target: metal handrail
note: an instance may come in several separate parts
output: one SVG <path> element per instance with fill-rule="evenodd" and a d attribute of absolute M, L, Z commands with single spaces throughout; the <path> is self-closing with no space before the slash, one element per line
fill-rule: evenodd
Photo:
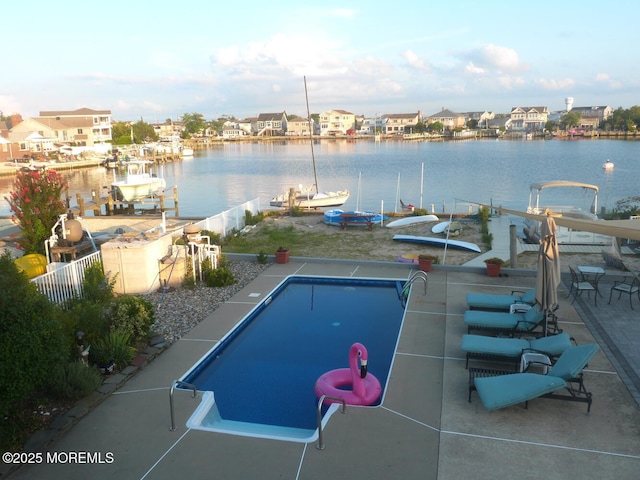
<path fill-rule="evenodd" d="M 193 385 L 183 381 L 175 380 L 172 384 L 170 390 L 170 410 L 171 424 L 170 431 L 176 431 L 174 416 L 174 408 L 173 393 L 176 386 L 181 386 L 189 388 L 193 391 L 192 398 L 197 398 L 197 388 Z"/>
<path fill-rule="evenodd" d="M 411 287 L 414 281 L 420 279 L 424 281 L 424 297 L 427 293 L 428 277 L 427 273 L 421 270 L 418 270 L 411 276 L 404 286 L 401 295 L 404 303 L 405 295 Z"/>
<path fill-rule="evenodd" d="M 322 395 L 319 400 L 317 408 L 317 414 L 318 436 L 318 443 L 315 447 L 319 450 L 324 450 L 325 447 L 323 442 L 322 419 L 321 410 L 324 400 L 327 399 L 333 400 L 341 402 L 342 406 L 341 414 L 346 414 L 346 403 L 344 399 L 339 397 L 334 397 L 326 395 Z"/>

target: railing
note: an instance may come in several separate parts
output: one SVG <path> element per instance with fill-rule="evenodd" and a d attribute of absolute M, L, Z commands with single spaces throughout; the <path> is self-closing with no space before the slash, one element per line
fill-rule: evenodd
<path fill-rule="evenodd" d="M 316 448 L 323 451 L 325 447 L 323 442 L 322 419 L 321 410 L 324 400 L 327 399 L 338 401 L 342 404 L 342 408 L 341 413 L 344 414 L 346 413 L 346 401 L 342 398 L 329 396 L 327 395 L 322 395 L 319 400 L 317 408 L 317 415 L 318 437 L 318 443 Z"/>
<path fill-rule="evenodd" d="M 249 211 L 253 214 L 260 212 L 260 203 L 259 199 L 254 199 L 216 215 L 194 223 L 203 230 L 214 231 L 212 232 L 220 233 L 223 237 L 228 235 L 233 229 L 240 230 L 245 227 L 245 211 Z"/>
<path fill-rule="evenodd" d="M 403 301 L 403 305 L 405 305 L 407 296 L 412 285 L 416 280 L 422 280 L 424 283 L 424 291 L 423 296 L 426 296 L 427 292 L 428 281 L 428 277 L 427 273 L 421 270 L 418 270 L 413 274 L 405 284 L 402 290 L 401 295 L 401 300 Z"/>
<path fill-rule="evenodd" d="M 99 251 L 68 263 L 50 263 L 49 265 L 56 268 L 49 272 L 32 279 L 31 281 L 36 284 L 39 292 L 47 296 L 52 303 L 62 303 L 73 298 L 82 296 L 82 289 L 86 268 L 98 261 L 101 261 L 101 252 Z"/>
<path fill-rule="evenodd" d="M 174 405 L 173 394 L 176 386 L 182 386 L 188 388 L 192 390 L 192 398 L 197 398 L 197 388 L 193 385 L 183 381 L 175 380 L 172 384 L 170 390 L 170 412 L 171 424 L 170 431 L 175 431 L 176 429 L 175 425 L 174 412 Z"/>

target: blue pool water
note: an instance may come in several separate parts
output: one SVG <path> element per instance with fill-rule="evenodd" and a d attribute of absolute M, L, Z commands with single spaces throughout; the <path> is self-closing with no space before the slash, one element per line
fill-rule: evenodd
<path fill-rule="evenodd" d="M 317 428 L 316 412 L 318 401 L 314 391 L 315 382 L 320 375 L 331 369 L 348 367 L 348 351 L 353 342 L 363 342 L 369 353 L 368 371 L 379 379 L 385 389 L 404 315 L 404 309 L 398 295 L 403 283 L 392 280 L 318 278 L 291 276 L 270 294 L 230 333 L 180 379 L 194 385 L 201 391 L 214 392 L 204 396 L 201 404 L 188 423 L 189 427 L 231 433 L 292 439 L 310 437 Z"/>

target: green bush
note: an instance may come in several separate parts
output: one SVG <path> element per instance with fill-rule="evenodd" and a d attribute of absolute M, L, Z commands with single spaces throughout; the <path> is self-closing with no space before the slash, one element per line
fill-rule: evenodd
<path fill-rule="evenodd" d="M 206 283 L 208 287 L 220 287 L 232 285 L 236 283 L 235 277 L 232 271 L 225 267 L 221 266 L 214 270 L 210 270 L 206 271 Z"/>
<path fill-rule="evenodd" d="M 200 233 L 201 236 L 207 236 L 209 239 L 211 245 L 220 245 L 222 238 L 221 234 L 208 230 L 202 230 Z"/>
<path fill-rule="evenodd" d="M 119 371 L 127 366 L 135 356 L 136 352 L 135 348 L 131 346 L 131 336 L 127 333 L 121 330 L 111 331 L 104 337 L 100 339 L 92 348 L 90 352 L 90 359 L 99 366 L 103 366 L 112 360 Z"/>
<path fill-rule="evenodd" d="M 109 280 L 105 275 L 103 269 L 103 262 L 97 261 L 85 268 L 84 277 L 82 285 L 82 297 L 88 301 L 104 305 L 108 304 L 114 297 L 114 292 L 115 278 Z"/>
<path fill-rule="evenodd" d="M 46 297 L 39 293 L 36 286 L 23 274 L 18 271 L 10 255 L 6 253 L 0 256 L 0 384 L 0 418 L 4 418 L 11 410 L 16 401 L 31 395 L 37 390 L 47 386 L 51 380 L 51 371 L 68 360 L 68 344 L 61 325 L 57 320 L 56 310 Z"/>
<path fill-rule="evenodd" d="M 102 382 L 101 375 L 95 368 L 89 367 L 78 361 L 74 361 L 66 364 L 57 369 L 51 385 L 51 391 L 56 397 L 69 400 L 74 400 L 79 399 L 89 394 L 99 387 Z"/>
<path fill-rule="evenodd" d="M 75 299 L 71 302 L 67 303 L 65 310 L 60 317 L 60 322 L 64 330 L 71 358 L 77 356 L 76 332 L 83 332 L 83 342 L 85 346 L 91 345 L 108 332 L 108 326 L 105 317 L 105 306 L 85 300 L 79 299 Z"/>
<path fill-rule="evenodd" d="M 110 331 L 118 331 L 128 334 L 132 346 L 147 337 L 151 326 L 155 321 L 155 315 L 152 304 L 148 301 L 142 298 L 133 296 L 122 296 L 116 298 L 110 307 L 107 313 L 107 323 Z"/>

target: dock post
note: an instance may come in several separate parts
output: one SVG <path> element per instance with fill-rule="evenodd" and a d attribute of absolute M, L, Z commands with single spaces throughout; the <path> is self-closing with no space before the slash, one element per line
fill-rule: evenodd
<path fill-rule="evenodd" d="M 85 213 L 84 199 L 82 198 L 80 194 L 76 194 L 76 200 L 78 205 L 79 211 L 79 215 L 84 217 Z"/>
<path fill-rule="evenodd" d="M 175 217 L 178 218 L 179 218 L 178 199 L 178 190 L 177 186 L 174 186 L 173 189 L 174 201 Z"/>

